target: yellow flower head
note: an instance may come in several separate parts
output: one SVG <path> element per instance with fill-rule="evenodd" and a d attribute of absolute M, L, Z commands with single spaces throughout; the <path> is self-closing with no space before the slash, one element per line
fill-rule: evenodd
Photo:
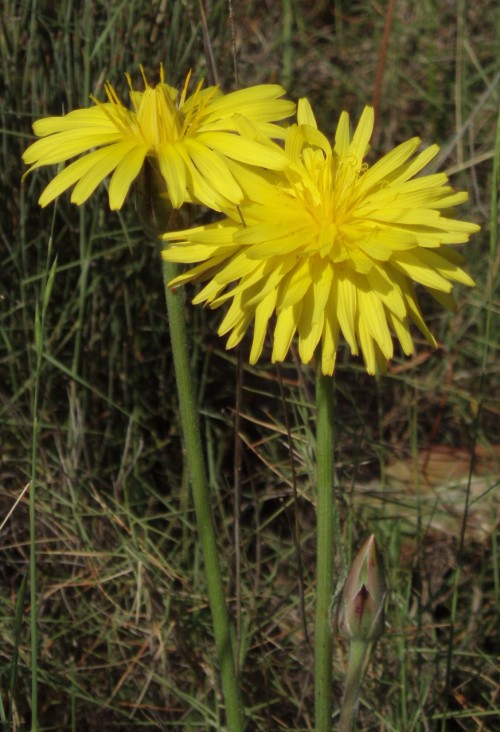
<path fill-rule="evenodd" d="M 217 307 L 229 299 L 231 303 L 219 329 L 220 336 L 229 333 L 228 348 L 238 344 L 250 325 L 254 325 L 250 362 L 255 364 L 261 353 L 269 321 L 275 313 L 272 362 L 283 360 L 296 333 L 301 361 L 308 363 L 321 342 L 322 373 L 333 373 L 340 332 L 355 355 L 361 350 L 369 374 L 384 368 L 393 354 L 392 331 L 408 356 L 414 349 L 408 321 L 413 321 L 431 344 L 436 344 L 420 313 L 413 282 L 423 285 L 445 306 L 453 307 L 452 282 L 473 286 L 473 280 L 457 266 L 463 260 L 449 245 L 466 242 L 479 226 L 443 216 L 440 211 L 465 201 L 468 194 L 451 190 L 445 173 L 414 177 L 438 153 L 435 145 L 414 156 L 420 142 L 417 137 L 403 143 L 369 167 L 363 161 L 373 129 L 373 109 L 366 107 L 351 138 L 348 113 L 341 113 L 333 147 L 319 131 L 307 99 L 299 101 L 298 124 L 287 129 L 285 149 L 290 167 L 283 173 L 244 170 L 242 166 L 231 166 L 246 194 L 241 206 L 223 209 L 228 218 L 215 224 L 163 235 L 171 244 L 162 254 L 170 261 L 199 264 L 171 282 L 172 287 L 190 280 L 209 280 L 193 301 Z"/>
<path fill-rule="evenodd" d="M 109 200 L 111 209 L 121 208 L 130 186 L 138 175 L 147 155 L 156 159 L 172 204 L 176 209 L 186 201 L 201 202 L 217 210 L 229 202 L 238 203 L 242 197 L 242 191 L 227 165 L 228 158 L 245 163 L 258 164 L 271 169 L 283 169 L 287 161 L 279 147 L 270 142 L 269 137 L 283 137 L 283 129 L 274 123 L 293 114 L 296 105 L 280 98 L 285 92 L 279 85 L 260 85 L 225 95 L 216 87 L 202 88 L 203 82 L 198 84 L 192 95 L 188 97 L 189 73 L 181 92 L 166 84 L 161 67 L 159 84 L 151 88 L 144 76 L 145 91 L 133 91 L 131 80 L 127 74 L 133 110 L 126 109 L 111 84 L 106 84 L 107 103 L 94 100 L 95 107 L 75 110 L 61 117 L 52 117 L 36 121 L 33 126 L 35 134 L 42 138 L 31 145 L 23 155 L 23 161 L 31 166 L 28 172 L 42 166 L 60 163 L 81 153 L 93 150 L 66 167 L 47 185 L 38 202 L 44 207 L 76 182 L 71 198 L 73 203 L 80 204 L 87 200 L 101 182 L 112 172 L 109 188 Z M 239 134 L 251 122 L 252 134 L 249 138 Z"/>

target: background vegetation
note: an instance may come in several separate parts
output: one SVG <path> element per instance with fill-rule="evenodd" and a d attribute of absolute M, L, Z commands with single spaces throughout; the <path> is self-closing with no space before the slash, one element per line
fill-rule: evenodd
<path fill-rule="evenodd" d="M 395 358 L 386 377 L 374 379 L 343 349 L 337 372 L 336 494 L 341 507 L 343 545 L 336 559 L 339 583 L 351 554 L 368 532 L 375 532 L 383 551 L 390 586 L 386 634 L 378 644 L 363 689 L 360 728 L 367 730 L 494 730 L 500 714 L 499 642 L 498 491 L 500 443 L 498 382 L 500 337 L 497 232 L 497 181 L 493 169 L 499 99 L 500 12 L 490 0 L 399 2 L 256 0 L 230 5 L 227 0 L 91 1 L 5 0 L 0 25 L 0 198 L 0 527 L 0 717 L 6 730 L 30 729 L 30 674 L 29 532 L 36 534 L 41 729 L 50 730 L 217 729 L 223 721 L 203 572 L 187 478 L 182 465 L 177 407 L 158 251 L 138 229 L 132 198 L 122 213 L 110 213 L 104 187 L 79 209 L 66 196 L 42 211 L 35 201 L 54 171 L 39 170 L 21 185 L 21 154 L 32 138 L 31 123 L 35 118 L 89 105 L 89 93 L 103 99 L 103 82 L 109 79 L 126 99 L 125 71 L 138 80 L 140 63 L 152 81 L 163 61 L 170 84 L 180 84 L 188 68 L 229 90 L 261 82 L 283 82 L 293 99 L 308 95 L 324 131 L 331 136 L 342 108 L 355 118 L 372 99 L 378 111 L 374 158 L 413 134 L 442 146 L 439 164 L 471 198 L 459 213 L 483 228 L 462 251 L 478 286 L 474 291 L 457 288 L 458 313 L 445 314 L 424 298 L 423 306 L 441 345 L 434 353 L 422 342 L 414 359 Z M 264 357 L 255 369 L 245 364 L 248 342 L 242 348 L 242 364 L 214 333 L 220 317 L 186 305 L 187 326 L 192 334 L 193 358 L 229 605 L 236 624 L 243 693 L 250 730 L 312 730 L 312 632 L 314 604 L 314 373 L 291 357 L 279 372 Z M 336 707 L 341 695 L 345 656 L 339 641 L 334 661 Z M 36 521 L 30 525 L 27 484 L 34 478 Z M 46 278 L 57 259 L 50 299 Z"/>

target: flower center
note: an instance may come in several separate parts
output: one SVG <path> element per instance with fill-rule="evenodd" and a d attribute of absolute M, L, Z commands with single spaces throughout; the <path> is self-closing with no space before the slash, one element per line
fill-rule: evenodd
<path fill-rule="evenodd" d="M 316 253 L 322 258 L 328 257 L 335 263 L 347 260 L 356 248 L 355 224 L 354 215 L 356 207 L 356 194 L 360 175 L 349 158 L 340 158 L 334 153 L 326 158 L 322 151 L 304 150 L 304 165 L 309 175 L 304 177 L 300 188 L 295 187 L 296 194 L 300 198 L 315 224 L 315 235 L 305 249 L 304 253 L 310 255 Z"/>
<path fill-rule="evenodd" d="M 203 81 L 199 82 L 193 94 L 187 99 L 187 92 L 191 76 L 191 71 L 187 76 L 181 92 L 165 83 L 163 67 L 160 68 L 160 82 L 154 87 L 149 85 L 141 66 L 145 88 L 143 92 L 135 91 L 132 86 L 131 77 L 127 75 L 130 96 L 135 112 L 130 112 L 122 103 L 113 87 L 109 83 L 105 86 L 107 97 L 113 108 L 113 121 L 120 131 L 139 139 L 153 151 L 158 152 L 164 145 L 174 143 L 196 133 L 208 105 L 218 92 L 218 87 L 211 87 L 202 91 Z"/>

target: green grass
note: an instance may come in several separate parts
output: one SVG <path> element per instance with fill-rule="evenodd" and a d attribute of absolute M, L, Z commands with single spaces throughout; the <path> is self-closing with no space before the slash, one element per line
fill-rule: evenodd
<path fill-rule="evenodd" d="M 203 565 L 192 501 L 181 455 L 179 419 L 158 252 L 139 230 L 132 201 L 118 214 L 109 212 L 103 187 L 81 208 L 70 205 L 68 195 L 42 211 L 35 202 L 54 171 L 38 170 L 21 185 L 23 151 L 30 141 L 32 120 L 89 104 L 90 92 L 101 98 L 107 78 L 126 96 L 125 70 L 138 78 L 141 63 L 152 80 L 161 60 L 172 84 L 180 82 L 191 65 L 197 77 L 216 75 L 225 91 L 234 88 L 233 42 L 227 1 L 206 2 L 209 46 L 204 40 L 198 2 L 167 2 L 165 17 L 158 17 L 160 3 L 128 1 L 54 3 L 5 1 L 0 34 L 0 211 L 0 525 L 29 481 L 33 482 L 0 531 L 0 718 L 6 731 L 31 729 L 33 667 L 38 681 L 38 716 L 41 730 L 219 729 L 224 718 Z M 348 109 L 354 120 L 374 95 L 378 58 L 385 52 L 374 157 L 414 134 L 441 145 L 440 169 L 454 171 L 453 185 L 471 194 L 460 215 L 483 228 L 462 251 L 477 289 L 457 288 L 458 312 L 447 315 L 423 297 L 423 308 L 441 347 L 433 353 L 421 342 L 414 361 L 396 357 L 387 376 L 374 379 L 344 349 L 339 355 L 335 400 L 336 494 L 341 514 L 342 545 L 334 558 L 339 586 L 352 554 L 368 532 L 376 533 L 388 574 L 387 632 L 377 645 L 362 690 L 359 728 L 376 731 L 494 730 L 500 713 L 498 664 L 500 599 L 498 552 L 499 411 L 498 384 L 500 334 L 497 235 L 498 133 L 500 15 L 493 2 L 397 2 L 387 48 L 382 48 L 385 4 L 322 1 L 270 3 L 255 0 L 232 7 L 239 85 L 285 82 L 291 97 L 309 96 L 325 133 L 332 134 L 341 109 Z M 249 730 L 314 730 L 313 636 L 315 601 L 314 371 L 291 356 L 277 374 L 264 355 L 257 368 L 247 366 L 248 342 L 242 347 L 243 368 L 215 334 L 220 315 L 185 307 L 228 605 L 237 629 L 242 691 Z M 444 445 L 452 465 L 465 464 L 460 474 L 428 477 L 445 459 L 429 464 L 423 450 Z M 334 652 L 333 713 L 341 699 L 347 649 L 337 641 Z M 234 416 L 238 378 L 241 390 L 239 475 L 241 494 L 236 512 Z M 34 663 L 30 626 L 33 599 L 37 609 L 37 657 Z M 36 584 L 30 578 L 30 541 L 36 544 Z"/>

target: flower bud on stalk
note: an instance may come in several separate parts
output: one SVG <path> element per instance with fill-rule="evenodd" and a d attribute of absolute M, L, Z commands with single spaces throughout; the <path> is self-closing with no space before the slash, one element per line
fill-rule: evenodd
<path fill-rule="evenodd" d="M 371 535 L 364 543 L 358 552 L 350 569 L 342 592 L 337 616 L 338 630 L 349 642 L 349 650 L 344 693 L 337 730 L 341 732 L 353 732 L 359 701 L 361 682 L 368 663 L 373 644 L 382 635 L 384 628 L 384 605 L 386 594 L 383 572 L 376 545 L 375 537 Z"/>
<path fill-rule="evenodd" d="M 371 535 L 364 543 L 355 558 L 347 577 L 341 596 L 338 615 L 338 630 L 348 640 L 359 640 L 367 642 L 374 642 L 382 635 L 384 627 L 384 605 L 386 594 L 384 577 L 374 535 Z"/>

